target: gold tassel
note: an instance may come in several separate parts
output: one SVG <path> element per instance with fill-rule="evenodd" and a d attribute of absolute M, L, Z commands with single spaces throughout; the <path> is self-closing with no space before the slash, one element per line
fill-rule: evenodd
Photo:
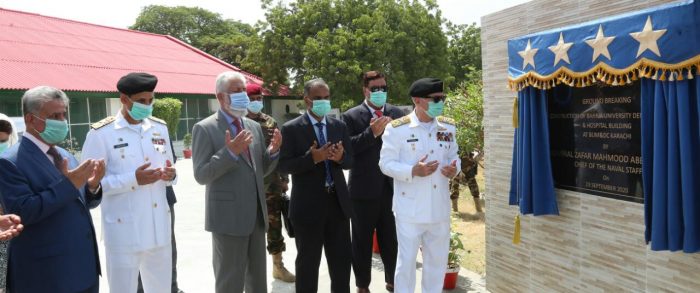
<path fill-rule="evenodd" d="M 521 228 L 520 221 L 520 214 L 517 214 L 514 219 L 514 227 L 513 240 L 513 244 L 517 244 L 516 245 L 520 243 L 520 232 Z"/>
<path fill-rule="evenodd" d="M 513 125 L 514 128 L 518 128 L 519 124 L 518 113 L 518 99 L 519 98 L 515 97 L 513 103 L 512 126 Z"/>

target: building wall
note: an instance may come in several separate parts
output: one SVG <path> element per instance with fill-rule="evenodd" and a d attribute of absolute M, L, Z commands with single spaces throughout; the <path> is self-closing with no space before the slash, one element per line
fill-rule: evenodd
<path fill-rule="evenodd" d="M 700 254 L 691 254 L 651 251 L 644 242 L 644 205 L 563 190 L 556 190 L 561 216 L 522 217 L 521 244 L 512 245 L 513 221 L 518 211 L 517 207 L 508 205 L 513 138 L 511 118 L 513 98 L 516 94 L 507 89 L 507 40 L 519 36 L 598 19 L 674 1 L 606 0 L 537 0 L 482 17 L 482 44 L 484 73 L 486 181 L 487 206 L 486 229 L 486 285 L 491 292 L 642 292 L 697 292 L 700 287 Z"/>

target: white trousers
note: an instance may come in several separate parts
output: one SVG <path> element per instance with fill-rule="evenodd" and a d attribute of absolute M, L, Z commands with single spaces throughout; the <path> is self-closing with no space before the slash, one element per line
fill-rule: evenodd
<path fill-rule="evenodd" d="M 438 293 L 442 291 L 447 265 L 449 249 L 450 227 L 450 222 L 424 224 L 408 223 L 396 218 L 396 225 L 398 245 L 398 256 L 395 274 L 395 292 L 400 293 L 413 293 L 415 289 L 416 262 L 417 252 L 421 246 L 423 259 L 422 270 L 422 293 Z"/>
<path fill-rule="evenodd" d="M 140 252 L 122 252 L 106 250 L 107 271 L 108 281 L 110 292 L 137 292 L 138 273 L 140 272 L 145 293 L 171 293 L 172 263 L 171 245 L 168 245 Z"/>

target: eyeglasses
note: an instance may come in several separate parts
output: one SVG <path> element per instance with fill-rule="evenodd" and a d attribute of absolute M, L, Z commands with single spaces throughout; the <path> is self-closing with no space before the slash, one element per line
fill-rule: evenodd
<path fill-rule="evenodd" d="M 433 102 L 437 103 L 441 101 L 445 101 L 447 97 L 448 96 L 442 95 L 438 96 L 426 96 L 421 98 L 426 99 L 432 99 L 433 101 Z"/>
<path fill-rule="evenodd" d="M 387 92 L 387 86 L 374 86 L 369 88 L 370 92 Z"/>

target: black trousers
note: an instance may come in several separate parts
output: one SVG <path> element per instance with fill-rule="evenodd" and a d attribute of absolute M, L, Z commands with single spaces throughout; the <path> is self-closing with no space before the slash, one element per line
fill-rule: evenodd
<path fill-rule="evenodd" d="M 177 261 L 177 250 L 174 231 L 175 214 L 174 209 L 174 204 L 169 205 L 171 213 L 171 234 L 172 256 L 172 278 L 171 293 L 178 293 L 179 289 L 177 282 L 177 271 L 176 267 Z M 139 273 L 138 282 L 137 293 L 144 293 L 144 290 L 142 284 L 141 278 Z"/>
<path fill-rule="evenodd" d="M 385 283 L 394 284 L 394 274 L 396 266 L 397 256 L 397 241 L 395 220 L 392 210 L 392 200 L 391 196 L 383 194 L 380 199 L 372 200 L 352 200 L 353 204 L 354 216 L 352 220 L 352 244 L 353 268 L 356 286 L 360 288 L 365 288 L 369 287 L 371 280 L 371 270 L 373 237 L 373 233 L 376 228 L 381 259 L 384 265 Z"/>
<path fill-rule="evenodd" d="M 351 255 L 350 232 L 350 222 L 345 217 L 335 194 L 328 194 L 329 198 L 327 202 L 326 213 L 313 223 L 296 221 L 292 220 L 296 235 L 295 240 L 297 248 L 296 268 L 296 292 L 305 293 L 318 292 L 318 285 L 319 269 L 322 253 L 324 249 L 331 281 L 330 293 L 350 293 Z M 328 293 L 327 289 L 321 290 Z"/>

